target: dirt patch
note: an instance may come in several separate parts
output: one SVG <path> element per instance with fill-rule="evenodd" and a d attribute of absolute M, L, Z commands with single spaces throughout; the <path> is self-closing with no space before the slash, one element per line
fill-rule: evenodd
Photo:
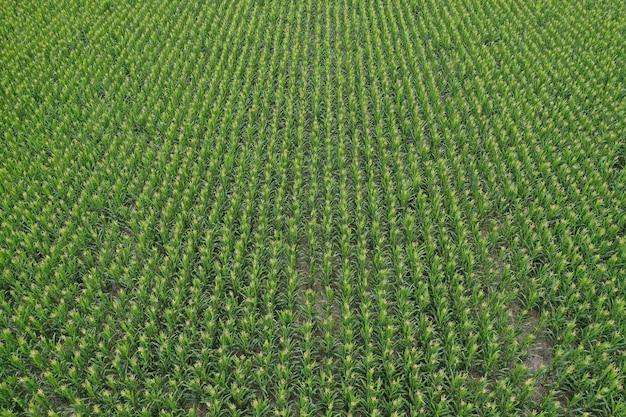
<path fill-rule="evenodd" d="M 312 333 L 315 347 L 312 353 L 312 358 L 320 364 L 324 363 L 335 348 L 333 341 L 341 326 L 342 312 L 336 290 L 330 285 L 324 285 L 322 260 L 309 254 L 310 250 L 307 239 L 303 239 L 299 245 L 298 257 L 296 267 L 299 277 L 296 298 L 296 302 L 300 306 L 296 318 L 299 325 L 304 326 L 312 323 Z"/>
<path fill-rule="evenodd" d="M 503 244 L 495 243 L 489 247 L 487 256 L 488 262 L 483 267 L 483 272 L 486 272 L 489 277 L 492 281 L 491 286 L 497 286 L 501 281 L 506 255 L 508 250 Z M 491 240 L 490 235 L 493 229 L 498 227 L 498 222 L 494 219 L 487 219 L 481 223 L 479 231 L 480 237 L 488 244 Z"/>
<path fill-rule="evenodd" d="M 50 403 L 52 410 L 59 413 L 68 412 L 71 410 L 71 403 L 67 399 L 60 396 L 54 393 L 47 396 Z"/>
<path fill-rule="evenodd" d="M 491 219 L 486 219 L 481 223 L 480 227 L 479 232 L 482 238 L 486 240 L 490 231 L 492 227 L 495 223 L 495 220 Z"/>
<path fill-rule="evenodd" d="M 196 409 L 196 413 L 198 417 L 205 417 L 208 413 L 208 407 L 205 405 L 207 404 L 199 404 Z"/>
<path fill-rule="evenodd" d="M 531 397 L 535 403 L 540 403 L 548 394 L 547 386 L 551 383 L 551 379 L 550 375 L 543 377 L 540 375 L 542 370 L 547 369 L 553 360 L 552 353 L 553 346 L 549 340 L 542 335 L 542 330 L 541 315 L 539 311 L 534 309 L 527 313 L 526 317 L 519 317 L 524 313 L 518 303 L 513 303 L 510 308 L 511 317 L 521 329 L 520 333 L 517 337 L 518 342 L 523 343 L 530 339 L 527 357 L 523 360 L 523 364 L 538 382 L 534 387 Z"/>
<path fill-rule="evenodd" d="M 300 277 L 298 289 L 298 300 L 300 305 L 306 305 L 306 299 L 313 299 L 316 318 L 323 323 L 329 316 L 332 318 L 336 331 L 341 317 L 341 309 L 338 303 L 335 291 L 332 287 L 323 285 L 323 280 L 321 274 L 323 266 L 319 259 L 311 260 L 310 256 L 302 255 L 302 249 L 295 265 Z M 308 248 L 308 242 L 304 237 L 298 245 L 301 248 Z M 304 317 L 298 317 L 300 323 L 304 323 Z"/>
<path fill-rule="evenodd" d="M 549 368 L 553 359 L 552 352 L 553 345 L 543 334 L 543 326 L 541 313 L 536 309 L 529 311 L 525 310 L 516 301 L 509 305 L 509 325 L 517 329 L 518 334 L 516 338 L 518 343 L 527 349 L 522 354 L 520 358 L 533 382 L 530 398 L 535 405 L 540 405 L 549 394 L 549 387 L 553 380 L 552 376 L 544 371 Z M 468 371 L 468 379 L 473 389 L 491 391 L 500 381 L 500 377 L 487 377 L 475 368 Z M 563 409 L 567 408 L 568 398 L 562 397 L 557 399 Z M 507 364 L 508 369 L 513 369 L 515 365 L 513 361 Z M 522 412 L 522 416 L 532 415 L 527 411 Z"/>
<path fill-rule="evenodd" d="M 530 352 L 533 356 L 528 359 L 526 365 L 532 372 L 536 372 L 540 367 L 549 364 L 552 360 L 551 352 L 552 346 L 546 339 L 538 335 L 531 347 Z M 537 310 L 532 310 L 529 314 L 529 323 L 532 330 L 537 331 L 539 326 L 540 315 Z"/>
<path fill-rule="evenodd" d="M 113 299 L 118 298 L 120 290 L 120 286 L 118 284 L 114 283 L 113 282 L 108 290 L 109 293 Z"/>
<path fill-rule="evenodd" d="M 183 405 L 183 409 L 190 412 L 189 416 L 190 415 L 193 415 L 197 417 L 203 417 L 207 416 L 209 410 L 208 406 L 204 403 L 193 402 L 189 401 L 191 402 L 187 402 Z"/>

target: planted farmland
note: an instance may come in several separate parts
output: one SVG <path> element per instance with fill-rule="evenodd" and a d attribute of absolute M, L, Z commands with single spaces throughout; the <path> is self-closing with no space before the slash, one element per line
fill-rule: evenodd
<path fill-rule="evenodd" d="M 607 1 L 396 0 L 298 1 L 0 1 L 0 415 L 241 416 L 626 416 L 626 18 L 623 3 Z"/>

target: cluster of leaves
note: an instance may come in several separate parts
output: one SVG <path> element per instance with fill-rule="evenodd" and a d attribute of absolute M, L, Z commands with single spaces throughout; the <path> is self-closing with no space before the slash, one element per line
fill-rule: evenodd
<path fill-rule="evenodd" d="M 626 415 L 626 73 L 625 15 L 618 2 L 429 1 L 239 1 L 225 2 L 0 1 L 0 70 L 2 105 L 0 128 L 0 405 L 1 415 L 380 416 Z"/>

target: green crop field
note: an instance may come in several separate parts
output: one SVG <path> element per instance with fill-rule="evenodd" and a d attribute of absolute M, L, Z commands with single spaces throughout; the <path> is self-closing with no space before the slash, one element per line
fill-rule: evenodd
<path fill-rule="evenodd" d="M 0 416 L 499 416 L 626 416 L 626 7 L 622 1 L 496 0 L 258 0 L 207 1 L 0 0 Z"/>

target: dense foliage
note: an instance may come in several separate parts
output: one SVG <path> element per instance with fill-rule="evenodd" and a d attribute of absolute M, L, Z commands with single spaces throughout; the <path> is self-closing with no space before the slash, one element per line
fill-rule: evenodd
<path fill-rule="evenodd" d="M 620 1 L 429 0 L 169 1 L 0 0 L 0 415 L 401 416 L 626 415 L 626 14 Z"/>

